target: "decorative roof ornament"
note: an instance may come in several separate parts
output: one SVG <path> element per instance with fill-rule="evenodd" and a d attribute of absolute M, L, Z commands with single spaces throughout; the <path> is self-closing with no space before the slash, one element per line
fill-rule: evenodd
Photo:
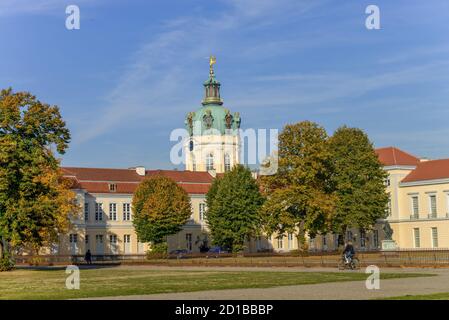
<path fill-rule="evenodd" d="M 209 79 L 204 82 L 205 92 L 205 96 L 202 102 L 203 105 L 222 105 L 223 103 L 222 99 L 220 97 L 220 82 L 215 79 L 215 75 L 213 67 L 216 62 L 216 58 L 212 54 L 209 58 Z"/>
<path fill-rule="evenodd" d="M 216 57 L 212 55 L 211 55 L 209 59 L 210 71 L 210 77 L 214 77 L 214 74 L 213 65 L 216 64 Z"/>
<path fill-rule="evenodd" d="M 193 119 L 195 115 L 195 112 L 189 112 L 186 118 L 185 123 L 190 136 L 194 135 L 193 134 Z"/>

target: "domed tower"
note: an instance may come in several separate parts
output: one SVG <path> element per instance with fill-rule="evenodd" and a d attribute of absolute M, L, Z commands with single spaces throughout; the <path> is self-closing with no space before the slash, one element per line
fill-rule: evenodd
<path fill-rule="evenodd" d="M 186 165 L 186 170 L 195 171 L 210 171 L 213 173 L 223 173 L 230 170 L 234 165 L 239 164 L 240 142 L 239 130 L 241 121 L 239 113 L 231 113 L 231 111 L 223 106 L 223 102 L 220 96 L 220 83 L 215 77 L 213 66 L 216 62 L 215 57 L 210 56 L 210 66 L 209 79 L 204 82 L 205 95 L 202 103 L 202 107 L 195 112 L 188 113 L 186 117 L 185 124 L 190 136 L 185 145 Z"/>

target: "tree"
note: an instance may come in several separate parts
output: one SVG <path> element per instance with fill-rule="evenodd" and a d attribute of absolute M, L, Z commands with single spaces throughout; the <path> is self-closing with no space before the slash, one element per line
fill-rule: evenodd
<path fill-rule="evenodd" d="M 384 170 L 367 135 L 360 129 L 343 126 L 335 131 L 334 135 L 330 139 L 330 147 L 334 169 L 334 173 L 331 180 L 337 196 L 336 207 L 332 222 L 332 227 L 333 231 L 346 237 L 346 229 L 353 227 L 357 227 L 363 230 L 367 230 L 371 229 L 378 219 L 386 218 L 386 211 L 388 200 L 388 195 L 384 184 L 387 174 Z"/>
<path fill-rule="evenodd" d="M 334 197 L 330 183 L 330 178 L 332 173 L 331 156 L 328 145 L 326 131 L 316 123 L 306 121 L 285 126 L 279 137 L 278 156 L 278 172 L 270 176 L 262 176 L 261 181 L 262 188 L 267 199 L 262 210 L 265 232 L 271 234 L 275 232 L 279 234 L 290 233 L 296 234 L 299 248 L 304 248 L 305 233 L 308 233 L 312 237 L 318 233 L 324 233 L 329 229 L 331 216 L 334 206 Z"/>
<path fill-rule="evenodd" d="M 186 191 L 170 178 L 158 175 L 146 179 L 141 182 L 134 193 L 132 202 L 134 214 L 133 224 L 139 239 L 145 242 L 150 242 L 154 248 L 158 246 L 163 246 L 166 242 L 166 237 L 178 233 L 191 215 L 191 206 L 189 197 Z"/>
<path fill-rule="evenodd" d="M 244 241 L 257 234 L 260 226 L 260 208 L 264 200 L 259 191 L 259 187 L 255 180 L 252 176 L 250 170 L 240 165 L 236 165 L 231 171 L 225 173 L 223 177 L 219 179 L 215 179 L 207 195 L 207 222 L 214 244 L 228 248 L 234 252 L 238 252 L 244 249 Z"/>
<path fill-rule="evenodd" d="M 9 255 L 12 248 L 21 247 L 30 247 L 36 252 L 43 246 L 49 245 L 57 240 L 58 235 L 67 229 L 69 222 L 69 214 L 76 210 L 74 195 L 70 190 L 71 181 L 64 179 L 59 168 L 59 161 L 54 155 L 53 148 L 60 154 L 64 154 L 71 136 L 61 117 L 58 106 L 51 106 L 41 102 L 34 96 L 26 92 L 13 93 L 11 89 L 0 91 L 0 238 L 0 256 Z"/>

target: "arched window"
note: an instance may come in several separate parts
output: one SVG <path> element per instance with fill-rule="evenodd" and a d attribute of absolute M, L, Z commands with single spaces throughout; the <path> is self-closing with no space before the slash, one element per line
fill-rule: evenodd
<path fill-rule="evenodd" d="M 213 155 L 214 154 L 210 153 L 206 156 L 206 169 L 207 171 L 212 170 L 214 170 L 214 162 Z"/>
<path fill-rule="evenodd" d="M 230 158 L 229 154 L 225 154 L 224 159 L 224 166 L 225 172 L 226 172 L 230 171 L 231 167 Z"/>

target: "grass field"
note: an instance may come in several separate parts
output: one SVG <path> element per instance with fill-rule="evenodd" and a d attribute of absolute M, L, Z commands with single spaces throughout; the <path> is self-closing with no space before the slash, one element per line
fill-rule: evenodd
<path fill-rule="evenodd" d="M 95 297 L 132 295 L 179 292 L 244 288 L 266 288 L 270 287 L 344 281 L 365 280 L 367 275 L 363 273 L 338 272 L 281 272 L 259 271 L 221 271 L 157 270 L 114 268 L 103 268 L 99 269 L 80 269 L 80 290 L 66 290 L 65 282 L 67 276 L 64 269 L 30 270 L 18 270 L 0 273 L 0 299 L 61 299 Z M 429 276 L 422 274 L 400 273 L 382 273 L 381 278 L 385 279 L 424 276 Z"/>

